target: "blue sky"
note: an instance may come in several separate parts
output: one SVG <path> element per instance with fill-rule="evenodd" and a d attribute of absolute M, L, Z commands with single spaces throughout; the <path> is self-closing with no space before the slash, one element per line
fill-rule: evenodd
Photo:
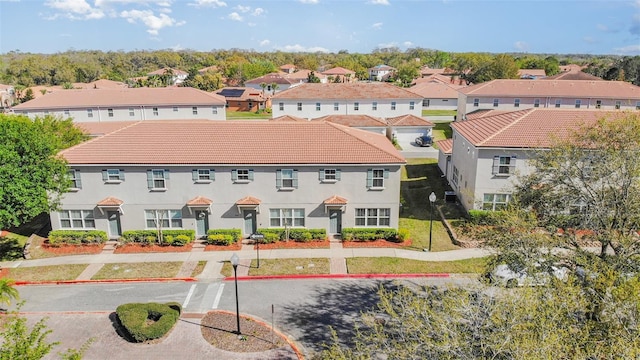
<path fill-rule="evenodd" d="M 0 0 L 0 54 L 15 50 L 25 52 L 52 53 L 70 50 L 124 50 L 189 49 L 201 51 L 236 48 L 260 51 L 310 51 L 368 53 L 377 48 L 395 46 L 402 50 L 418 47 L 455 52 L 527 52 L 532 53 L 640 55 L 640 0 L 574 1 L 505 0 L 501 1 L 473 0 L 270 0 L 263 1 L 230 0 Z"/>

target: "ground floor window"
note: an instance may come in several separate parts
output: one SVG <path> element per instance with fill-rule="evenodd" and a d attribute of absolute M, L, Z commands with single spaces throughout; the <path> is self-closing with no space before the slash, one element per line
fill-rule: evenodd
<path fill-rule="evenodd" d="M 275 209 L 270 209 L 270 226 L 275 227 L 282 227 L 286 226 L 303 227 L 305 226 L 305 209 Z"/>
<path fill-rule="evenodd" d="M 182 210 L 145 210 L 145 214 L 146 226 L 148 228 L 182 228 Z"/>
<path fill-rule="evenodd" d="M 508 202 L 510 198 L 510 194 L 484 194 L 482 208 L 484 210 L 489 210 L 496 211 L 505 209 Z"/>
<path fill-rule="evenodd" d="M 63 210 L 59 212 L 60 218 L 60 222 L 61 228 L 68 229 L 95 229 L 95 223 L 93 210 Z"/>
<path fill-rule="evenodd" d="M 356 208 L 355 223 L 356 226 L 390 226 L 390 208 Z"/>

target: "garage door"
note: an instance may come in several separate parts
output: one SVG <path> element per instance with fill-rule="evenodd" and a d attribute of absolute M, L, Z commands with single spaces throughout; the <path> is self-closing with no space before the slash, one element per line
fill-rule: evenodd
<path fill-rule="evenodd" d="M 396 139 L 397 139 L 399 143 L 405 143 L 412 142 L 416 139 L 415 138 L 427 133 L 426 129 L 400 129 L 396 130 Z"/>

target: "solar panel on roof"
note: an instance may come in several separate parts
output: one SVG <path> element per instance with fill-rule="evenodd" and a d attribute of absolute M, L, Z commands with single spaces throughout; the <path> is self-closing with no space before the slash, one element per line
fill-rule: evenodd
<path fill-rule="evenodd" d="M 219 93 L 219 95 L 226 97 L 241 97 L 245 90 L 243 89 L 222 89 Z"/>

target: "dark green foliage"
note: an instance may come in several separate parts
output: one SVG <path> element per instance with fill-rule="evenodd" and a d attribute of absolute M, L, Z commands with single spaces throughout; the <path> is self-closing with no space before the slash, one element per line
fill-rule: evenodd
<path fill-rule="evenodd" d="M 230 235 L 232 238 L 233 242 L 238 242 L 241 238 L 241 230 L 239 229 L 211 229 L 207 231 L 207 235 Z"/>
<path fill-rule="evenodd" d="M 302 242 L 325 240 L 327 236 L 326 233 L 326 229 L 310 229 L 290 228 L 288 234 L 290 240 Z M 287 236 L 286 228 L 269 228 L 267 229 L 258 229 L 258 232 L 264 235 L 263 242 L 268 243 L 274 242 L 280 240 L 285 240 Z"/>
<path fill-rule="evenodd" d="M 65 245 L 94 244 L 100 244 L 107 241 L 107 236 L 106 232 L 97 230 L 56 230 L 50 232 L 48 237 L 50 245 L 54 246 L 57 245 Z"/>
<path fill-rule="evenodd" d="M 130 230 L 123 232 L 122 237 L 120 241 L 124 243 L 129 243 L 131 242 L 145 244 L 154 244 L 157 240 L 158 234 L 158 230 Z M 162 230 L 162 235 L 164 239 L 159 243 L 171 243 L 171 245 L 180 246 L 195 240 L 195 231 L 186 229 L 182 230 L 170 230 Z M 187 236 L 185 238 L 180 236 Z"/>
<path fill-rule="evenodd" d="M 501 221 L 505 217 L 505 213 L 500 211 L 475 210 L 469 210 L 469 219 L 472 224 L 477 225 L 494 225 Z"/>
<path fill-rule="evenodd" d="M 181 310 L 180 304 L 172 302 L 167 304 L 153 303 L 131 303 L 118 306 L 116 313 L 120 322 L 132 339 L 138 342 L 142 342 L 160 338 L 168 333 L 173 327 L 179 318 Z"/>
<path fill-rule="evenodd" d="M 398 230 L 391 228 L 343 228 L 341 234 L 343 240 L 350 241 L 372 241 L 382 239 L 393 241 L 397 241 Z"/>

